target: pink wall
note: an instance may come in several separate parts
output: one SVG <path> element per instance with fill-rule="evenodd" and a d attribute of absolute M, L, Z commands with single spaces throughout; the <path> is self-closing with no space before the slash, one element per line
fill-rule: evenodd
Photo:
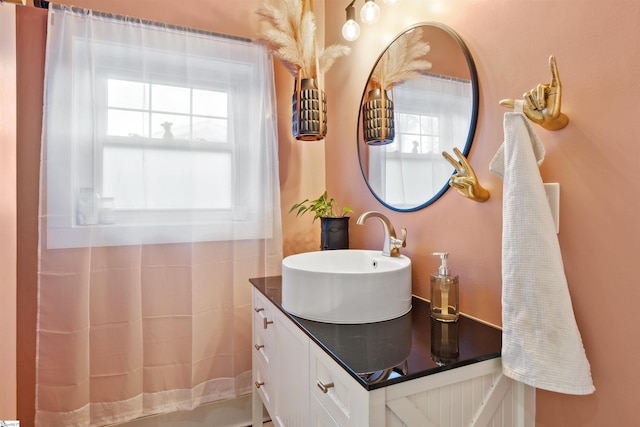
<path fill-rule="evenodd" d="M 639 424 L 632 391 L 640 377 L 640 342 L 632 331 L 635 322 L 633 304 L 640 300 L 638 258 L 640 251 L 639 228 L 634 218 L 640 203 L 633 197 L 639 190 L 631 162 L 640 158 L 636 115 L 639 93 L 640 57 L 633 44 L 640 38 L 640 3 L 591 0 L 504 0 L 491 4 L 474 0 L 403 0 L 393 8 L 378 1 L 384 13 L 375 30 L 365 27 L 350 56 L 339 60 L 325 78 L 329 105 L 329 133 L 325 142 L 297 142 L 290 136 L 290 98 L 294 81 L 280 65 L 276 65 L 279 117 L 281 187 L 285 254 L 317 249 L 319 226 L 308 219 L 286 215 L 290 205 L 306 197 L 316 197 L 325 189 L 355 209 L 355 216 L 367 210 L 379 210 L 388 215 L 396 227 L 406 226 L 410 235 L 405 252 L 414 260 L 414 293 L 428 297 L 428 275 L 438 265 L 431 251 L 449 250 L 453 268 L 461 276 L 462 310 L 492 323 L 500 324 L 500 293 L 501 180 L 488 172 L 488 164 L 502 141 L 502 116 L 505 110 L 496 103 L 505 97 L 516 97 L 549 78 L 547 60 L 550 54 L 556 55 L 564 87 L 563 109 L 572 120 L 566 129 L 556 132 L 538 131 L 549 154 L 541 169 L 544 181 L 561 183 L 561 231 L 559 237 L 576 316 L 592 368 L 597 393 L 582 398 L 538 391 L 537 425 L 546 427 L 628 425 Z M 413 213 L 397 213 L 383 208 L 368 191 L 360 173 L 356 149 L 357 114 L 362 91 L 371 66 L 388 41 L 409 26 L 426 21 L 437 21 L 453 27 L 469 46 L 478 68 L 481 101 L 478 129 L 470 157 L 482 184 L 491 191 L 491 199 L 483 204 L 471 202 L 451 190 L 432 206 Z M 30 44 L 40 43 L 43 10 L 19 16 L 21 58 L 18 92 L 30 96 L 19 100 L 18 144 L 19 210 L 18 373 L 20 418 L 26 427 L 32 424 L 35 344 L 35 261 L 39 133 L 32 118 L 41 116 L 37 79 L 41 74 L 41 59 L 32 57 Z M 236 0 L 231 8 L 224 0 L 185 0 L 181 2 L 74 0 L 66 3 L 252 38 L 259 25 L 253 13 L 259 0 Z M 316 8 L 326 4 L 326 44 L 340 42 L 340 28 L 344 20 L 344 5 L 333 6 L 338 2 L 315 0 Z M 375 226 L 360 227 L 352 221 L 352 247 L 379 248 L 382 232 Z"/>
<path fill-rule="evenodd" d="M 16 249 L 17 228 L 16 223 L 16 58 L 15 11 L 14 5 L 0 4 L 0 169 L 2 173 L 0 181 L 0 223 L 0 260 L 0 343 L 2 343 L 0 351 L 0 420 L 12 420 L 17 418 L 16 378 L 16 296 L 17 292 L 16 265 L 17 256 Z"/>
<path fill-rule="evenodd" d="M 403 0 L 393 7 L 379 2 L 383 14 L 375 29 L 363 27 L 359 40 L 350 44 L 355 51 L 327 74 L 329 120 L 333 123 L 326 141 L 327 184 L 329 191 L 352 206 L 356 215 L 368 210 L 378 210 L 389 216 L 396 228 L 404 226 L 409 230 L 405 253 L 414 260 L 414 293 L 428 298 L 428 275 L 437 269 L 437 260 L 429 254 L 435 251 L 450 251 L 451 266 L 461 279 L 461 310 L 495 324 L 501 324 L 501 225 L 502 181 L 488 171 L 488 165 L 503 139 L 502 120 L 505 109 L 497 104 L 500 99 L 519 96 L 539 83 L 548 83 L 550 76 L 547 63 L 551 53 L 556 56 L 564 90 L 563 109 L 571 120 L 568 127 L 555 133 L 536 128 L 548 152 L 541 170 L 544 181 L 561 183 L 560 233 L 559 238 L 577 320 L 592 369 L 596 393 L 582 398 L 541 391 L 537 393 L 537 425 L 553 427 L 640 425 L 640 417 L 634 409 L 638 398 L 633 392 L 640 377 L 640 343 L 632 325 L 637 324 L 635 305 L 640 301 L 640 227 L 636 219 L 640 206 L 635 194 L 640 190 L 634 167 L 640 156 L 637 100 L 640 96 L 640 55 L 634 46 L 640 37 L 640 3 L 591 0 L 509 0 L 490 3 L 471 0 Z M 429 208 L 410 213 L 399 213 L 383 208 L 370 194 L 360 174 L 356 149 L 356 127 L 359 101 L 369 70 L 389 39 L 413 24 L 436 20 L 455 29 L 468 46 L 476 62 L 480 83 L 480 108 L 478 128 L 469 159 L 483 185 L 491 191 L 491 199 L 483 204 L 467 200 L 451 190 Z M 351 235 L 352 247 L 379 248 L 383 236 L 378 227 L 353 226 Z M 343 8 L 326 10 L 326 45 L 338 41 L 345 16 Z"/>

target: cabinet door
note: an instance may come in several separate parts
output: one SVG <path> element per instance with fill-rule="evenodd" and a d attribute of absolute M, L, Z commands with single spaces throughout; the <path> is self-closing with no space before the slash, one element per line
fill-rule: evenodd
<path fill-rule="evenodd" d="M 276 331 L 276 337 L 278 352 L 278 356 L 275 362 L 277 366 L 277 387 L 274 420 L 276 424 L 285 427 L 306 427 L 310 425 L 309 402 L 309 338 L 281 312 L 276 317 L 277 326 Z"/>
<path fill-rule="evenodd" d="M 334 419 L 330 415 L 326 408 L 324 408 L 315 395 L 311 394 L 310 406 L 311 422 L 310 426 L 315 427 L 340 427 Z"/>
<path fill-rule="evenodd" d="M 369 425 L 369 393 L 359 384 L 323 350 L 314 343 L 310 343 L 310 363 L 309 370 L 311 393 L 330 416 L 341 427 L 360 427 Z M 381 406 L 384 410 L 384 401 Z"/>

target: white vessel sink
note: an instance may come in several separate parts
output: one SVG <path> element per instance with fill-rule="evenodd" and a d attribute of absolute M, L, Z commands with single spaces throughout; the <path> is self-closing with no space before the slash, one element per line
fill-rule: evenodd
<path fill-rule="evenodd" d="M 327 323 L 350 324 L 370 323 L 394 319 L 408 313 L 411 308 L 411 260 L 405 256 L 393 257 L 383 256 L 381 251 L 345 249 L 302 253 L 289 256 L 282 261 L 282 307 L 293 315 L 306 319 Z"/>

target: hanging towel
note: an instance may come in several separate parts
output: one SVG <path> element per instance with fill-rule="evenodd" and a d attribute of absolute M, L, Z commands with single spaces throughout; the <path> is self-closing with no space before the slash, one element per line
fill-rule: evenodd
<path fill-rule="evenodd" d="M 503 178 L 502 294 L 503 345 L 502 350 L 503 373 L 513 379 L 537 388 L 568 394 L 585 395 L 594 391 L 590 368 L 575 319 L 568 288 L 555 227 L 538 167 L 544 159 L 544 149 L 531 124 L 522 112 L 522 101 L 517 101 L 516 112 L 507 112 L 504 117 L 504 142 L 490 164 L 490 170 Z"/>

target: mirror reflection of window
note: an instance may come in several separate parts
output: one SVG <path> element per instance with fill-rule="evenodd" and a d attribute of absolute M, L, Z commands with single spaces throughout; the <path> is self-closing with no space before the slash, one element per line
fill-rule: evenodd
<path fill-rule="evenodd" d="M 441 151 L 450 151 L 455 147 L 462 149 L 460 142 L 465 142 L 470 124 L 472 106 L 469 102 L 472 90 L 471 81 L 433 75 L 426 76 L 406 82 L 394 88 L 396 137 L 392 144 L 371 147 L 368 175 L 370 187 L 388 203 L 400 209 L 413 207 L 422 204 L 440 190 L 443 182 L 447 182 L 453 171 L 452 166 L 442 158 Z"/>

